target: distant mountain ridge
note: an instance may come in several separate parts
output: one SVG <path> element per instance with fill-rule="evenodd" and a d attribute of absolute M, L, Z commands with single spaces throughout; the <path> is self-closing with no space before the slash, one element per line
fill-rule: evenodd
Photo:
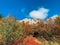
<path fill-rule="evenodd" d="M 19 22 L 22 22 L 31 24 L 35 24 L 39 22 L 43 22 L 44 24 L 48 23 L 52 23 L 53 25 L 54 21 L 54 20 L 56 17 L 52 18 L 49 18 L 45 20 L 35 19 L 37 18 L 32 19 L 30 18 L 26 18 L 22 20 L 19 20 Z"/>
<path fill-rule="evenodd" d="M 24 19 L 19 21 L 19 22 L 23 22 L 24 20 L 24 23 L 35 24 L 38 22 L 40 22 L 40 20 L 38 19 L 34 19 L 26 18 Z"/>

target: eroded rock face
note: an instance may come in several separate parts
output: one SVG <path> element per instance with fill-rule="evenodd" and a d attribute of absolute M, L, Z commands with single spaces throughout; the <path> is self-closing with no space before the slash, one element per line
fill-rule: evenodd
<path fill-rule="evenodd" d="M 25 39 L 26 45 L 41 45 L 41 42 L 37 39 L 34 37 L 30 35 L 31 36 L 29 36 Z"/>
<path fill-rule="evenodd" d="M 17 44 L 22 45 L 41 45 L 41 42 L 36 38 L 31 35 L 30 35 L 25 38 L 19 39 L 15 42 L 11 45 L 19 45 Z"/>

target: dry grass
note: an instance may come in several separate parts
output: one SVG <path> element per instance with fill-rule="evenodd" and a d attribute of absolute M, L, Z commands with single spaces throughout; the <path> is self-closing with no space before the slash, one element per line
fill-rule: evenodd
<path fill-rule="evenodd" d="M 60 40 L 56 39 L 54 40 L 53 38 L 53 41 L 48 41 L 43 38 L 41 38 L 43 39 L 37 38 L 41 41 L 42 45 L 60 45 Z"/>

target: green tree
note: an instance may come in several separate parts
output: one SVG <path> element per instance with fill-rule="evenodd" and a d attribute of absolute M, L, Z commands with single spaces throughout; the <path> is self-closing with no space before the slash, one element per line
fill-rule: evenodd
<path fill-rule="evenodd" d="M 57 18 L 56 16 L 55 23 L 60 25 L 60 16 L 58 16 Z"/>
<path fill-rule="evenodd" d="M 1 15 L 3 14 L 0 14 L 0 18 L 1 20 L 3 16 Z"/>

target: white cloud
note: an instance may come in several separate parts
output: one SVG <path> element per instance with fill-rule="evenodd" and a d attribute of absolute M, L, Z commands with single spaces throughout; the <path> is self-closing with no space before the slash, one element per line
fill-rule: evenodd
<path fill-rule="evenodd" d="M 53 16 L 50 18 L 54 19 L 59 16 L 57 14 Z"/>
<path fill-rule="evenodd" d="M 29 13 L 29 16 L 33 18 L 44 19 L 48 16 L 49 9 L 43 8 L 39 8 L 38 10 L 34 10 Z"/>

